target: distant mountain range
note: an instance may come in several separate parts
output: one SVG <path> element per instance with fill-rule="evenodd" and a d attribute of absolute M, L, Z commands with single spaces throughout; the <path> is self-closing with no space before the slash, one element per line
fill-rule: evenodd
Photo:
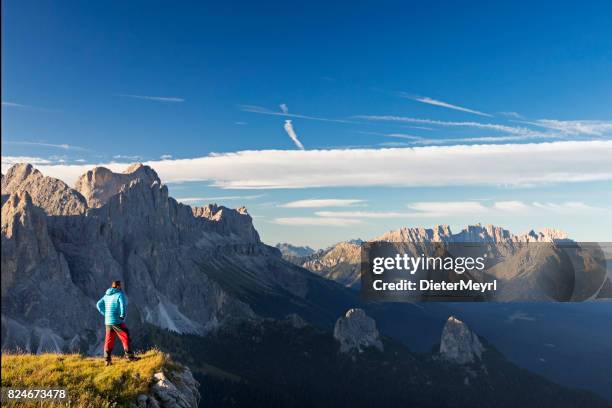
<path fill-rule="evenodd" d="M 294 257 L 297 258 L 304 257 L 312 254 L 316 251 L 308 246 L 295 246 L 291 244 L 287 243 L 278 243 L 275 247 L 280 250 L 284 258 Z"/>
<path fill-rule="evenodd" d="M 573 242 L 561 231 L 549 229 L 538 232 L 532 230 L 519 236 L 505 229 L 491 225 L 483 226 L 478 224 L 468 226 L 458 233 L 453 233 L 448 225 L 439 225 L 432 228 L 406 227 L 394 230 L 367 241 L 371 243 L 389 243 L 397 251 L 417 256 L 436 247 L 462 251 L 461 243 L 476 243 L 487 249 L 488 262 L 495 265 L 487 269 L 487 273 L 501 281 L 503 285 L 496 295 L 497 300 L 509 301 L 560 300 L 583 300 L 593 298 L 612 298 L 612 282 L 606 266 L 606 247 L 581 245 L 581 250 L 565 251 L 560 248 L 573 248 Z M 303 256 L 295 254 L 283 255 L 285 259 L 324 277 L 338 282 L 355 290 L 361 286 L 360 268 L 362 259 L 362 240 L 349 240 Z M 566 267 L 574 268 L 563 275 Z M 549 284 L 555 280 L 554 288 Z"/>
<path fill-rule="evenodd" d="M 378 399 L 380 406 L 395 406 L 397 402 L 427 406 L 540 406 L 543 400 L 551 406 L 606 406 L 606 402 L 588 393 L 572 391 L 520 369 L 501 357 L 493 345 L 452 321 L 446 340 L 439 332 L 456 309 L 452 305 L 365 303 L 351 287 L 351 272 L 336 265 L 354 266 L 354 250 L 358 242 L 340 244 L 329 250 L 307 254 L 309 248 L 296 249 L 288 245 L 275 248 L 262 243 L 245 208 L 232 209 L 215 205 L 191 207 L 175 201 L 152 168 L 136 164 L 119 174 L 98 166 L 81 176 L 74 187 L 45 176 L 29 164 L 11 166 L 2 179 L 2 350 L 50 351 L 100 353 L 103 335 L 102 322 L 94 305 L 112 280 L 122 279 L 130 302 L 127 321 L 139 347 L 156 346 L 177 355 L 201 379 L 203 400 L 219 395 L 218 406 L 230 406 L 229 394 L 246 402 L 240 406 L 258 406 L 259 396 L 270 403 L 266 406 L 314 406 L 370 406 L 379 391 L 367 389 L 368 384 L 388 385 L 385 399 Z M 321 276 L 282 258 L 281 250 L 305 257 L 347 278 L 343 285 Z M 503 328 L 505 311 L 480 319 Z M 440 341 L 434 352 L 412 353 L 405 345 L 430 348 Z M 441 236 L 442 232 L 416 229 L 412 233 Z M 481 358 L 472 356 L 480 342 L 483 347 Z M 506 233 L 495 228 L 490 235 Z M 461 310 L 461 315 L 477 316 Z"/>

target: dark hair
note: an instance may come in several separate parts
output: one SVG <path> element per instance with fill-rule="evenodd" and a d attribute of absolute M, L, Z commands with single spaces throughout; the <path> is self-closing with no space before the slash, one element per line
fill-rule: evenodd
<path fill-rule="evenodd" d="M 117 288 L 121 287 L 121 281 L 119 280 L 115 280 L 114 282 L 113 280 L 111 287 L 113 288 Z"/>

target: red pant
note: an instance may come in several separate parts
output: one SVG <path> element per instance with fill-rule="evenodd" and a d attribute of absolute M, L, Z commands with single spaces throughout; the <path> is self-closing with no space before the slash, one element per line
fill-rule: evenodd
<path fill-rule="evenodd" d="M 130 342 L 129 331 L 125 323 L 122 323 L 118 325 L 106 325 L 106 334 L 104 348 L 104 355 L 106 359 L 110 360 L 112 351 L 114 346 L 116 336 L 118 336 L 123 346 L 124 351 L 127 355 L 131 354 L 130 346 Z"/>

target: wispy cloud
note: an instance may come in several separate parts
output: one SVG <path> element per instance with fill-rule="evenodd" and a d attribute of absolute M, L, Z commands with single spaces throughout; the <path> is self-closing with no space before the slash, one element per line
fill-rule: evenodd
<path fill-rule="evenodd" d="M 1 160 L 2 164 L 2 172 L 4 173 L 7 168 L 15 164 L 22 163 L 27 163 L 35 165 L 46 164 L 50 164 L 54 163 L 50 160 L 39 157 L 29 156 L 2 156 Z"/>
<path fill-rule="evenodd" d="M 431 131 L 435 130 L 435 129 L 431 127 L 421 126 L 417 126 L 405 125 L 400 127 L 404 128 L 415 129 Z"/>
<path fill-rule="evenodd" d="M 564 141 L 545 143 L 441 146 L 378 149 L 279 150 L 244 151 L 216 154 L 188 159 L 162 160 L 145 162 L 156 170 L 164 182 L 209 181 L 215 186 L 223 188 L 258 189 L 332 187 L 347 186 L 381 186 L 404 187 L 433 186 L 534 186 L 555 183 L 569 183 L 612 180 L 612 141 L 606 140 L 588 141 Z M 71 184 L 91 166 L 80 165 L 51 165 L 40 167 L 46 174 L 60 178 Z M 122 170 L 124 166 L 118 164 L 109 163 L 103 164 Z"/>
<path fill-rule="evenodd" d="M 319 117 L 299 114 L 285 113 L 281 111 L 276 111 L 268 109 L 263 107 L 252 105 L 239 105 L 239 107 L 242 111 L 247 112 L 261 114 L 265 115 L 280 116 L 295 118 L 318 121 L 340 123 L 359 123 L 354 121 L 342 119 L 338 119 Z"/>
<path fill-rule="evenodd" d="M 499 124 L 484 123 L 469 121 L 461 122 L 445 121 L 398 116 L 388 115 L 357 115 L 352 117 L 361 120 L 390 122 L 409 123 L 413 123 L 433 125 L 445 127 L 464 127 L 491 130 L 513 134 L 538 136 L 542 136 L 542 132 L 537 132 L 525 127 L 515 126 L 511 126 Z"/>
<path fill-rule="evenodd" d="M 524 119 L 524 116 L 516 112 L 512 111 L 501 111 L 503 112 L 498 112 L 498 114 L 507 117 L 517 119 Z"/>
<path fill-rule="evenodd" d="M 67 144 L 58 144 L 42 142 L 30 141 L 23 141 L 3 140 L 2 142 L 3 144 L 28 146 L 49 148 L 67 150 L 72 150 L 85 151 L 88 150 L 82 147 Z"/>
<path fill-rule="evenodd" d="M 1 105 L 6 107 L 21 108 L 33 108 L 32 106 L 23 104 L 5 101 L 3 101 L 2 100 Z"/>
<path fill-rule="evenodd" d="M 299 149 L 304 150 L 304 146 L 303 145 L 298 138 L 298 137 L 294 130 L 291 120 L 285 120 L 284 128 L 287 133 L 294 143 Z"/>
<path fill-rule="evenodd" d="M 471 201 L 461 201 L 459 202 L 418 202 L 407 204 L 407 207 L 413 210 L 437 214 L 472 214 L 479 213 L 486 209 L 481 202 Z"/>
<path fill-rule="evenodd" d="M 381 132 L 363 131 L 359 131 L 356 133 L 358 133 L 366 135 L 373 135 L 378 136 L 395 138 L 411 140 L 419 140 L 423 139 L 422 137 L 409 134 L 401 133 L 385 133 Z"/>
<path fill-rule="evenodd" d="M 428 97 L 411 96 L 405 93 L 400 93 L 400 97 L 408 98 L 422 103 L 454 110 L 460 111 L 486 117 L 492 117 L 492 115 L 479 111 L 456 105 L 445 102 Z"/>
<path fill-rule="evenodd" d="M 531 204 L 537 209 L 539 209 L 560 214 L 590 213 L 594 213 L 602 211 L 602 209 L 588 205 L 582 202 L 575 202 L 553 203 L 547 202 L 543 203 L 539 202 L 535 202 Z"/>
<path fill-rule="evenodd" d="M 493 208 L 503 211 L 515 212 L 519 212 L 524 211 L 529 209 L 529 206 L 524 203 L 520 201 L 500 201 L 494 203 Z"/>
<path fill-rule="evenodd" d="M 362 223 L 362 221 L 353 219 L 345 218 L 332 218 L 310 217 L 282 217 L 278 218 L 275 218 L 272 222 L 276 224 L 290 226 L 330 226 L 341 227 L 350 226 Z"/>
<path fill-rule="evenodd" d="M 352 218 L 356 219 L 365 218 L 372 218 L 376 219 L 385 218 L 401 218 L 420 217 L 421 215 L 417 213 L 397 212 L 387 212 L 365 211 L 316 211 L 315 215 L 326 218 Z"/>
<path fill-rule="evenodd" d="M 176 103 L 180 103 L 185 102 L 185 98 L 176 97 L 154 96 L 141 95 L 127 94 L 122 94 L 119 96 L 125 97 L 145 100 L 152 101 L 163 102 Z"/>
<path fill-rule="evenodd" d="M 540 119 L 540 120 L 529 122 L 522 122 L 555 131 L 568 135 L 580 135 L 601 136 L 612 133 L 612 121 L 590 120 L 576 120 L 568 121 L 549 119 Z"/>
<path fill-rule="evenodd" d="M 314 215 L 321 218 L 337 220 L 342 219 L 358 220 L 373 219 L 399 219 L 403 218 L 434 219 L 463 216 L 472 218 L 483 216 L 488 217 L 506 215 L 510 213 L 514 214 L 518 212 L 528 215 L 540 215 L 544 213 L 575 214 L 593 213 L 600 210 L 581 202 L 571 203 L 526 203 L 518 201 L 501 201 L 486 205 L 477 201 L 450 201 L 448 202 L 422 202 L 410 203 L 406 205 L 411 211 L 406 212 L 390 211 L 316 211 Z M 307 218 L 314 223 L 313 219 Z"/>
<path fill-rule="evenodd" d="M 397 133 L 389 133 L 391 134 L 386 134 L 385 136 L 393 138 L 405 139 L 410 140 L 420 140 L 423 138 L 421 137 L 412 135 Z"/>
<path fill-rule="evenodd" d="M 2 107 L 19 109 L 22 110 L 41 112 L 58 112 L 57 110 L 53 109 L 51 109 L 35 106 L 19 103 L 7 101 L 2 101 L 1 103 Z"/>
<path fill-rule="evenodd" d="M 495 136 L 468 137 L 452 138 L 431 138 L 415 137 L 411 142 L 389 143 L 381 143 L 381 145 L 391 146 L 393 145 L 397 146 L 434 145 L 459 145 L 477 143 L 494 143 L 517 142 L 538 139 L 547 139 L 551 140 L 560 139 L 564 139 L 563 137 L 554 135 L 543 135 L 517 135 Z"/>
<path fill-rule="evenodd" d="M 287 114 L 289 113 L 288 106 L 285 104 L 283 103 L 279 105 L 280 108 L 283 114 Z"/>
<path fill-rule="evenodd" d="M 257 195 L 249 195 L 227 196 L 205 197 L 194 197 L 176 198 L 177 201 L 182 203 L 213 202 L 227 201 L 244 200 L 252 200 L 260 198 L 265 196 L 265 194 L 259 194 Z"/>
<path fill-rule="evenodd" d="M 233 123 L 236 125 L 243 126 L 248 124 L 247 122 L 241 121 L 237 121 Z"/>
<path fill-rule="evenodd" d="M 293 201 L 279 205 L 279 207 L 288 208 L 314 208 L 337 207 L 347 207 L 351 206 L 360 205 L 366 201 L 359 199 L 305 199 L 301 200 Z"/>
<path fill-rule="evenodd" d="M 544 203 L 535 202 L 529 203 L 518 201 L 498 201 L 494 202 L 490 205 L 486 205 L 479 201 L 467 201 L 455 202 L 452 201 L 448 202 L 420 202 L 407 204 L 407 207 L 429 217 L 442 217 L 468 215 L 501 215 L 510 213 L 514 214 L 521 213 L 525 215 L 533 215 L 545 213 L 568 214 L 577 214 L 596 213 L 602 211 L 602 209 L 588 205 L 582 202 Z"/>
<path fill-rule="evenodd" d="M 120 155 L 115 155 L 114 154 L 113 159 L 120 160 L 126 160 L 135 161 L 140 160 L 143 158 L 141 156 L 137 155 L 122 155 L 118 154 Z"/>

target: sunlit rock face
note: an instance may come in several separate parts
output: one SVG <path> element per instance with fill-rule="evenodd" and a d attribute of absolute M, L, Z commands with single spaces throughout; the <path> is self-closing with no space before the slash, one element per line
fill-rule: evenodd
<path fill-rule="evenodd" d="M 155 182 L 162 183 L 153 168 L 138 163 L 130 166 L 122 173 L 116 173 L 104 167 L 96 167 L 79 177 L 74 188 L 84 196 L 90 208 L 97 208 L 103 206 L 110 198 L 118 193 L 125 186 L 134 180 L 142 180 L 146 185 L 150 185 Z"/>
<path fill-rule="evenodd" d="M 339 318 L 336 322 L 334 329 L 334 338 L 340 342 L 340 351 L 343 353 L 348 353 L 353 351 L 362 352 L 366 349 L 372 347 L 382 351 L 383 345 L 374 319 L 366 315 L 365 311 L 361 309 L 351 309 L 346 312 L 345 316 Z"/>
<path fill-rule="evenodd" d="M 112 280 L 122 280 L 130 302 L 129 325 L 148 323 L 175 332 L 205 335 L 228 319 L 255 317 L 252 309 L 218 284 L 207 272 L 212 269 L 245 271 L 251 268 L 264 276 L 266 263 L 282 262 L 276 251 L 262 244 L 245 208 L 235 209 L 214 205 L 193 209 L 169 197 L 167 188 L 150 166 L 132 165 L 123 173 L 116 173 L 104 168 L 95 168 L 79 178 L 75 189 L 56 179 L 45 176 L 29 164 L 19 164 L 10 168 L 2 178 L 2 348 L 7 349 L 21 348 L 30 351 L 93 351 L 98 348 L 103 332 L 98 329 L 100 317 L 93 306 Z M 304 283 L 296 292 L 306 293 Z M 299 286 L 299 279 L 293 279 L 293 286 Z M 262 276 L 261 281 L 274 278 Z M 279 275 L 283 265 L 277 265 Z"/>
<path fill-rule="evenodd" d="M 451 315 L 447 321 L 444 327 L 441 338 L 440 347 L 440 354 L 443 359 L 458 364 L 466 364 L 473 363 L 481 359 L 484 348 L 476 334 L 471 331 L 465 323 Z"/>
<path fill-rule="evenodd" d="M 57 216 L 67 216 L 84 214 L 88 206 L 85 198 L 77 191 L 71 188 L 66 184 L 60 180 L 49 177 L 45 177 L 41 172 L 29 164 L 16 164 L 10 168 L 2 178 L 2 205 L 10 194 L 28 192 L 34 205 L 43 209 L 46 214 Z"/>

